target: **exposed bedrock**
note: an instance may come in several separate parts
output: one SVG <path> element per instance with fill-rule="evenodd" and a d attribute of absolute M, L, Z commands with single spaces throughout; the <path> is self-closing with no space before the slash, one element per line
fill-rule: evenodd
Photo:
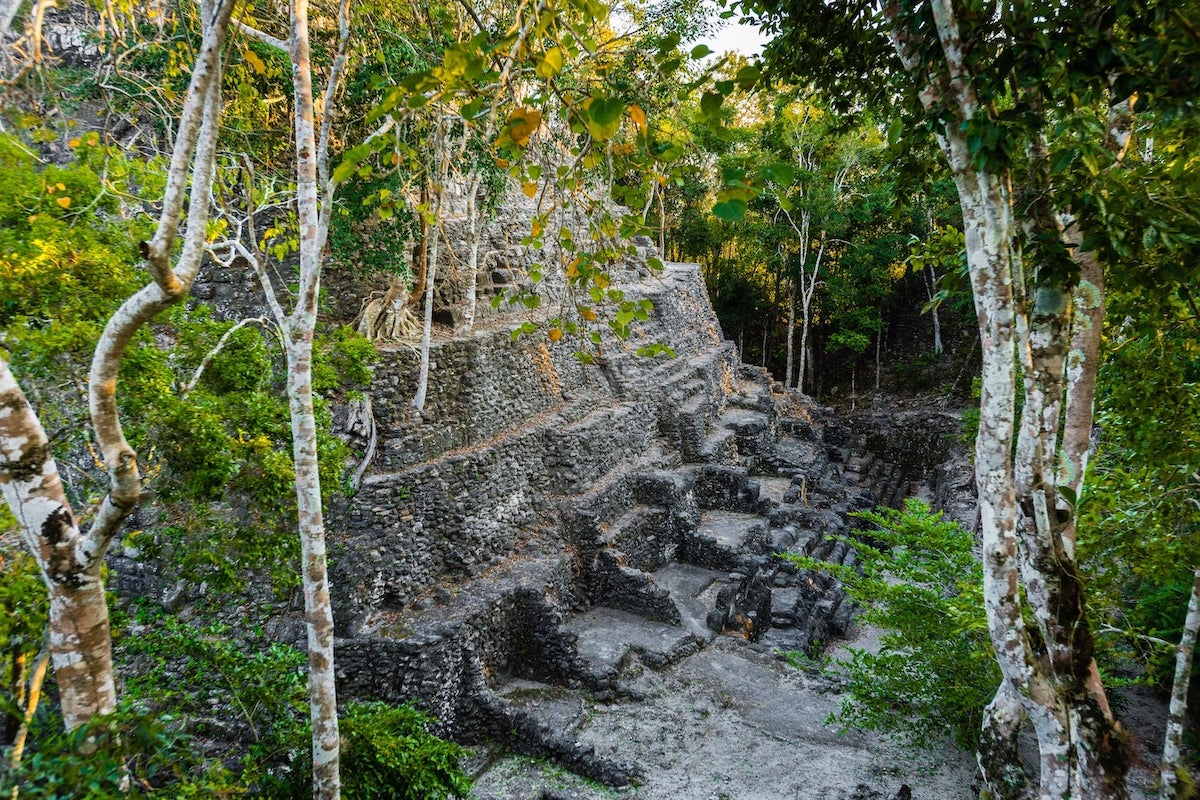
<path fill-rule="evenodd" d="M 636 672 L 662 669 L 709 646 L 717 636 L 741 637 L 761 648 L 809 652 L 845 632 L 853 612 L 838 583 L 828 575 L 800 570 L 776 556 L 786 550 L 849 564 L 851 548 L 829 537 L 849 533 L 848 512 L 895 500 L 909 478 L 903 469 L 868 455 L 864 442 L 822 411 L 794 398 L 772 395 L 770 375 L 739 363 L 733 346 L 723 340 L 696 266 L 670 264 L 661 278 L 624 286 L 628 295 L 654 299 L 653 336 L 673 344 L 677 358 L 650 360 L 611 350 L 600 368 L 580 366 L 564 342 L 512 341 L 506 330 L 479 332 L 435 346 L 428 404 L 420 416 L 410 407 L 416 359 L 406 348 L 386 353 L 376 372 L 373 401 L 380 446 L 359 492 L 331 512 L 340 688 L 344 697 L 415 700 L 437 716 L 442 732 L 464 741 L 498 740 L 521 752 L 554 758 L 569 769 L 613 786 L 635 781 L 641 766 L 609 760 L 572 740 L 571 693 L 585 692 L 601 702 L 637 698 L 627 677 Z M 524 703 L 531 692 L 544 702 Z"/>

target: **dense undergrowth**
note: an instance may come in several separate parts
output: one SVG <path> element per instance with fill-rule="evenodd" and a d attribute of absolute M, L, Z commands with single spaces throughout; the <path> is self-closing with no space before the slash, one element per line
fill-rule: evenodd
<path fill-rule="evenodd" d="M 288 598 L 299 584 L 299 557 L 284 364 L 273 325 L 241 326 L 194 302 L 163 314 L 139 334 L 122 366 L 120 404 L 130 442 L 144 455 L 143 470 L 155 499 L 124 536 L 123 547 L 156 565 L 164 584 L 180 583 L 186 596 Z M 188 623 L 142 600 L 113 619 L 123 701 L 116 713 L 64 734 L 51 685 L 28 725 L 25 751 L 16 768 L 0 767 L 0 790 L 29 798 L 88 800 L 131 797 L 210 798 L 232 797 L 295 798 L 310 796 L 308 711 L 303 652 L 262 635 L 267 607 L 230 624 L 196 615 Z M 87 510 L 107 488 L 88 433 L 85 383 L 92 351 L 107 318 L 121 301 L 149 281 L 136 247 L 151 232 L 147 209 L 161 190 L 163 165 L 158 158 L 132 158 L 94 132 L 72 133 L 25 114 L 16 119 L 23 136 L 0 132 L 0 343 L 47 429 L 73 505 Z M 458 767 L 459 748 L 425 732 L 429 721 L 413 708 L 350 704 L 344 720 L 345 798 L 425 798 L 464 796 L 469 783 Z M 46 626 L 45 592 L 35 566 L 16 537 L 6 532 L 0 542 L 0 742 L 10 746 L 19 733 Z M 329 326 L 318 336 L 314 368 L 320 461 L 326 496 L 345 490 L 349 445 L 331 431 L 331 403 L 345 400 L 368 384 L 375 347 L 346 327 Z M 65 142 L 69 158 L 49 163 L 42 148 Z M 0 529 L 11 530 L 15 523 L 6 506 L 0 513 Z"/>

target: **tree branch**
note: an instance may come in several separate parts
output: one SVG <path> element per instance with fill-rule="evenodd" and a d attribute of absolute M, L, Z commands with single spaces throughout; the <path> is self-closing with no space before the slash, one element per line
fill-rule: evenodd
<path fill-rule="evenodd" d="M 180 393 L 180 398 L 184 398 L 194 390 L 206 369 L 216 355 L 220 353 L 234 333 L 246 326 L 252 324 L 258 324 L 266 331 L 274 334 L 282 346 L 282 336 L 276 325 L 265 317 L 243 319 L 227 330 L 220 338 L 215 346 L 207 352 L 194 372 L 192 377 Z"/>
<path fill-rule="evenodd" d="M 220 111 L 221 65 L 218 58 L 210 69 L 205 91 L 202 124 L 189 143 L 182 135 L 176 142 L 176 152 L 195 150 L 185 241 L 176 269 L 172 270 L 163 262 L 155 260 L 165 271 L 155 274 L 155 280 L 126 301 L 110 318 L 96 347 L 89 377 L 89 407 L 97 442 L 109 476 L 110 487 L 87 534 L 80 540 L 77 557 L 85 568 L 101 559 L 121 523 L 142 498 L 141 478 L 136 454 L 125 438 L 116 403 L 116 391 L 119 368 L 125 351 L 139 329 L 162 310 L 182 300 L 196 278 L 202 259 L 208 217 Z M 234 0 L 223 0 L 226 23 Z M 159 231 L 168 214 L 165 209 Z M 212 47 L 214 58 L 219 51 Z M 172 232 L 167 241 L 175 240 Z"/>
<path fill-rule="evenodd" d="M 238 30 L 255 39 L 267 45 L 277 49 L 285 53 L 289 51 L 287 42 L 249 25 L 239 20 L 233 20 L 232 23 Z"/>
<path fill-rule="evenodd" d="M 171 159 L 163 201 L 163 208 L 153 239 L 141 244 L 141 252 L 156 283 L 160 285 L 165 295 L 173 295 L 181 291 L 178 279 L 170 268 L 170 260 L 179 223 L 189 178 L 189 169 L 209 103 L 207 90 L 214 79 L 220 85 L 220 50 L 235 4 L 234 0 L 219 0 L 211 25 L 206 19 L 200 52 L 192 69 L 191 79 L 186 93 Z M 201 13 L 203 17 L 206 9 L 202 8 Z"/>

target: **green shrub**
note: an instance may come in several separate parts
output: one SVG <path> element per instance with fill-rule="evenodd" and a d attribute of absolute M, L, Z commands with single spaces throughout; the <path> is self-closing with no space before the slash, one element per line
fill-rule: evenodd
<path fill-rule="evenodd" d="M 470 780 L 460 769 L 461 747 L 426 732 L 428 718 L 410 706 L 391 707 L 381 703 L 357 704 L 351 703 L 340 723 L 342 739 L 341 764 L 344 797 L 348 800 L 445 800 L 449 798 L 465 798 L 470 790 Z"/>
<path fill-rule="evenodd" d="M 64 732 L 61 716 L 39 713 L 30 731 L 29 748 L 17 768 L 0 773 L 0 792 L 6 797 L 17 786 L 21 800 L 125 800 L 129 798 L 225 798 L 243 796 L 246 790 L 220 765 L 204 764 L 193 754 L 189 739 L 173 727 L 168 719 L 123 708 L 116 713 L 96 718 L 70 732 Z"/>
<path fill-rule="evenodd" d="M 989 638 L 982 595 L 982 568 L 973 553 L 974 537 L 955 523 L 943 519 L 920 500 L 909 498 L 902 509 L 887 508 L 854 515 L 876 528 L 840 538 L 852 547 L 860 560 L 856 569 L 797 556 L 791 559 L 804 568 L 830 572 L 843 582 L 850 597 L 862 608 L 860 622 L 883 629 L 878 653 L 850 647 L 850 659 L 834 661 L 828 668 L 845 678 L 849 690 L 840 710 L 829 719 L 846 727 L 864 728 L 897 735 L 918 746 L 937 747 L 948 735 L 960 749 L 974 749 L 980 732 L 983 711 L 1001 681 Z"/>

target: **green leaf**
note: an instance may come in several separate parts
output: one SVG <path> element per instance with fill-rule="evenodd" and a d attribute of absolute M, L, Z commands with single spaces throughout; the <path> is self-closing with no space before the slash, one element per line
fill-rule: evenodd
<path fill-rule="evenodd" d="M 470 41 L 449 48 L 445 51 L 443 59 L 443 67 L 452 77 L 465 81 L 473 81 L 482 76 L 486 70 L 486 64 L 481 54 L 472 47 Z"/>
<path fill-rule="evenodd" d="M 1050 168 L 1052 174 L 1057 174 L 1061 173 L 1068 168 L 1077 154 L 1076 150 L 1068 148 L 1055 153 L 1051 159 Z"/>
<path fill-rule="evenodd" d="M 606 140 L 613 137 L 618 132 L 626 106 L 622 101 L 616 98 L 592 96 L 583 106 L 581 114 L 589 133 L 597 140 Z"/>
<path fill-rule="evenodd" d="M 374 151 L 371 143 L 363 143 L 349 149 L 345 154 L 342 161 L 334 169 L 332 177 L 335 183 L 342 182 L 351 176 L 357 169 L 360 163 Z"/>
<path fill-rule="evenodd" d="M 700 106 L 702 114 L 708 117 L 716 116 L 719 112 L 724 100 L 724 95 L 714 92 L 706 92 L 701 99 Z"/>
<path fill-rule="evenodd" d="M 790 185 L 794 179 L 795 175 L 795 169 L 792 165 L 784 163 L 774 163 L 762 169 L 761 174 L 766 180 L 770 180 L 785 186 Z"/>
<path fill-rule="evenodd" d="M 1076 505 L 1077 501 L 1077 495 L 1074 489 L 1069 486 L 1057 486 L 1057 494 L 1064 499 L 1073 509 Z"/>
<path fill-rule="evenodd" d="M 744 90 L 748 90 L 754 87 L 763 75 L 760 67 L 754 64 L 750 64 L 742 67 L 736 74 L 735 79 L 736 83 Z"/>
<path fill-rule="evenodd" d="M 749 206 L 746 201 L 737 199 L 728 199 L 715 204 L 713 208 L 714 215 L 723 220 L 730 222 L 740 222 L 744 217 Z"/>
<path fill-rule="evenodd" d="M 705 44 L 700 44 L 693 48 L 690 53 L 690 57 L 694 60 L 702 59 L 715 52 Z"/>
<path fill-rule="evenodd" d="M 662 39 L 656 54 L 656 58 L 660 63 L 664 60 L 673 57 L 675 52 L 681 41 L 681 37 L 678 32 L 674 32 Z"/>

